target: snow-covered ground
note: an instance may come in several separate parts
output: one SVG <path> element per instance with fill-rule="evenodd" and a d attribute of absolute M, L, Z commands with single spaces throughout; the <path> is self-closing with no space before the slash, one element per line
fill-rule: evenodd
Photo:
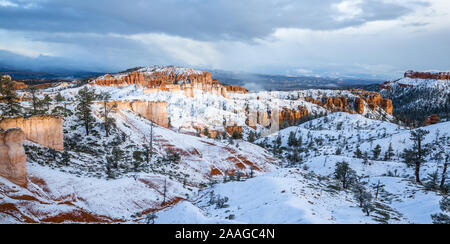
<path fill-rule="evenodd" d="M 70 159 L 66 163 L 62 152 L 55 152 L 29 142 L 25 144 L 28 155 L 27 165 L 29 185 L 25 188 L 19 187 L 0 177 L 0 223 L 41 222 L 102 222 L 145 223 L 147 213 L 156 212 L 156 223 L 194 223 L 198 224 L 231 223 L 267 224 L 272 223 L 431 223 L 430 215 L 439 212 L 439 201 L 442 197 L 441 193 L 428 190 L 414 183 L 413 170 L 402 162 L 401 153 L 412 146 L 409 128 L 383 121 L 370 119 L 375 114 L 354 115 L 343 113 L 331 113 L 327 116 L 285 129 L 251 143 L 241 140 L 217 140 L 180 132 L 180 128 L 193 122 L 207 124 L 215 128 L 223 127 L 224 119 L 245 127 L 246 109 L 266 111 L 274 107 L 304 107 L 314 114 L 326 113 L 325 109 L 301 99 L 305 97 L 318 98 L 325 96 L 355 96 L 347 91 L 315 90 L 288 92 L 266 92 L 243 94 L 233 94 L 228 98 L 197 91 L 194 98 L 162 91 L 148 95 L 140 87 L 130 86 L 121 88 L 92 86 L 97 93 L 109 92 L 114 100 L 126 100 L 167 101 L 172 128 L 168 129 L 155 126 L 153 130 L 154 157 L 149 161 L 135 165 L 135 152 L 142 153 L 150 140 L 151 123 L 131 111 L 121 110 L 110 114 L 115 121 L 111 136 L 106 138 L 98 105 L 94 106 L 95 123 L 90 136 L 85 136 L 83 127 L 71 113 L 64 120 L 66 150 Z M 332 175 L 338 162 L 346 162 L 361 177 L 368 191 L 374 195 L 379 190 L 378 198 L 374 200 L 375 210 L 368 216 L 362 211 L 351 190 L 342 190 Z M 432 145 L 432 152 L 438 150 L 437 138 L 449 138 L 450 121 L 421 128 L 430 132 L 423 143 Z M 106 157 L 111 156 L 114 148 L 122 150 L 123 156 L 112 178 L 107 172 Z M 69 87 L 46 88 L 40 95 L 60 93 L 71 102 L 80 87 Z M 441 161 L 428 157 L 421 170 L 422 178 L 442 168 Z M 302 158 L 293 164 L 286 158 L 295 151 Z M 379 144 L 381 148 L 379 159 L 372 158 L 373 150 Z M 292 134 L 302 144 L 294 146 L 288 144 Z M 369 159 L 357 158 L 355 154 L 358 147 Z M 388 159 L 383 157 L 391 144 L 394 154 Z M 179 160 L 165 162 L 175 152 L 180 156 Z M 217 199 L 227 199 L 222 206 L 218 206 Z M 67 109 L 74 111 L 74 104 L 69 103 Z M 441 145 L 448 153 L 450 145 Z M 176 72 L 192 72 L 180 70 Z"/>

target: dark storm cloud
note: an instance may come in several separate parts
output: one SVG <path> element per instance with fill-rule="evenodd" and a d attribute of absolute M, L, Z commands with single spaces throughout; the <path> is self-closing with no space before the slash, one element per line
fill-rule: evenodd
<path fill-rule="evenodd" d="M 74 0 L 7 0 L 10 6 L 0 6 L 0 29 L 52 32 L 77 32 L 131 34 L 142 33 L 162 33 L 201 40 L 221 40 L 225 39 L 246 40 L 257 38 L 264 38 L 278 28 L 296 28 L 318 30 L 331 30 L 360 25 L 370 21 L 395 19 L 414 11 L 408 7 L 379 0 L 368 0 L 360 2 L 354 5 L 362 11 L 357 15 L 339 19 L 341 13 L 336 9 L 335 4 L 341 3 L 342 0 L 243 0 L 236 1 L 224 0 L 155 0 L 150 1 L 138 0 L 98 0 L 94 1 Z"/>

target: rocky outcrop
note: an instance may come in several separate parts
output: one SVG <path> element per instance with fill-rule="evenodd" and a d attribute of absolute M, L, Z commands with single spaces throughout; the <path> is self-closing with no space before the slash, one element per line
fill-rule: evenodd
<path fill-rule="evenodd" d="M 433 115 L 432 115 L 426 118 L 424 122 L 424 126 L 426 126 L 440 123 L 441 118 L 437 115 L 435 114 Z"/>
<path fill-rule="evenodd" d="M 17 128 L 13 128 L 3 132 L 0 131 L 0 176 L 5 178 L 18 185 L 25 186 L 27 185 L 27 181 L 26 177 L 27 173 L 26 166 L 26 156 L 25 151 L 23 145 L 25 139 L 25 135 L 23 131 Z"/>
<path fill-rule="evenodd" d="M 243 130 L 242 126 L 229 126 L 227 127 L 226 128 L 226 132 L 230 135 L 232 136 L 236 131 L 239 135 L 242 135 Z"/>
<path fill-rule="evenodd" d="M 309 113 L 308 109 L 299 106 L 297 110 L 295 109 L 288 109 L 284 108 L 280 113 L 279 111 L 279 125 L 280 125 L 282 129 L 287 127 L 296 125 L 296 124 L 300 123 L 301 119 L 309 115 Z"/>
<path fill-rule="evenodd" d="M 405 78 L 418 79 L 426 79 L 445 80 L 450 80 L 450 72 L 417 72 L 410 70 L 411 71 L 407 71 L 404 76 Z"/>
<path fill-rule="evenodd" d="M 117 109 L 124 110 L 130 110 L 140 115 L 146 119 L 153 122 L 158 125 L 162 127 L 169 128 L 169 120 L 167 111 L 167 107 L 168 103 L 166 102 L 139 101 L 119 101 L 117 102 L 111 102 L 110 105 L 116 105 Z"/>
<path fill-rule="evenodd" d="M 16 90 L 20 90 L 28 88 L 28 85 L 24 84 L 26 83 L 14 81 L 14 87 Z M 2 77 L 3 79 L 12 80 L 11 76 L 7 75 L 3 75 Z"/>
<path fill-rule="evenodd" d="M 352 94 L 357 95 L 357 97 L 351 100 L 345 96 L 329 97 L 324 97 L 320 99 L 315 99 L 307 97 L 306 96 L 305 100 L 325 108 L 333 112 L 345 112 L 355 114 L 364 114 L 366 103 L 374 112 L 379 108 L 383 109 L 388 114 L 392 115 L 393 111 L 393 105 L 391 100 L 383 98 L 380 93 L 374 92 L 370 92 L 362 90 L 351 90 Z"/>
<path fill-rule="evenodd" d="M 200 72 L 189 69 L 185 69 L 174 67 L 167 67 L 163 68 L 145 68 L 129 73 L 114 75 L 106 75 L 97 79 L 92 83 L 101 86 L 121 86 L 136 85 L 145 88 L 144 93 L 149 94 L 160 91 L 168 91 L 183 94 L 189 97 L 194 97 L 194 90 L 199 90 L 221 96 L 228 97 L 228 92 L 244 93 L 248 92 L 244 88 L 233 86 L 224 86 L 216 80 L 212 79 L 211 73 L 207 72 Z"/>
<path fill-rule="evenodd" d="M 237 86 L 227 85 L 225 87 L 228 92 L 243 94 L 246 94 L 248 92 L 245 88 Z"/>
<path fill-rule="evenodd" d="M 4 119 L 0 121 L 0 128 L 6 130 L 12 128 L 20 128 L 24 132 L 26 140 L 39 144 L 45 147 L 52 148 L 56 150 L 64 150 L 63 122 L 61 118 L 52 116 L 32 116 L 34 117 L 26 118 L 21 117 L 17 118 L 10 118 Z"/>

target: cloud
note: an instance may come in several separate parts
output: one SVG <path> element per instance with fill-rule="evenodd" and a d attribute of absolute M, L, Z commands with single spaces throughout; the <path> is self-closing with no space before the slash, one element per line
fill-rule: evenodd
<path fill-rule="evenodd" d="M 0 5 L 0 49 L 27 56 L 42 62 L 46 61 L 42 57 L 64 58 L 65 62 L 82 67 L 96 67 L 117 71 L 136 66 L 159 64 L 170 64 L 271 74 L 319 74 L 323 76 L 339 74 L 377 75 L 387 77 L 395 77 L 408 69 L 448 69 L 450 64 L 446 54 L 450 52 L 450 14 L 450 2 L 446 0 L 413 1 L 409 0 L 253 0 L 232 1 L 218 0 L 203 1 L 199 0 L 171 0 L 137 1 L 99 0 L 90 2 L 70 0 L 61 1 L 51 0 L 0 0 L 8 4 Z"/>
<path fill-rule="evenodd" d="M 149 33 L 160 33 L 200 40 L 251 40 L 255 38 L 264 38 L 280 28 L 293 28 L 317 30 L 332 30 L 361 25 L 371 21 L 396 19 L 413 12 L 413 8 L 418 3 L 404 4 L 382 0 L 323 0 L 319 1 L 315 0 L 242 0 L 238 1 L 220 0 L 203 1 L 199 0 L 155 0 L 151 1 L 135 0 L 126 1 L 118 0 L 102 0 L 90 1 L 68 0 L 3 0 L 5 6 L 0 5 L 0 28 L 6 29 L 36 31 L 59 32 L 112 33 L 127 35 Z M 16 7 L 26 5 L 29 7 Z"/>

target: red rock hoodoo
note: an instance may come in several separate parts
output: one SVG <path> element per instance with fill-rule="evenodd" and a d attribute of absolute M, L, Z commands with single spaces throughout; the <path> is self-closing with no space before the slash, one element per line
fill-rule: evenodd
<path fill-rule="evenodd" d="M 27 173 L 26 168 L 26 156 L 25 151 L 23 145 L 25 139 L 25 135 L 23 131 L 17 128 L 13 128 L 3 132 L 0 132 L 0 176 L 5 178 L 18 185 L 25 186 L 27 185 L 27 181 L 26 177 Z"/>

